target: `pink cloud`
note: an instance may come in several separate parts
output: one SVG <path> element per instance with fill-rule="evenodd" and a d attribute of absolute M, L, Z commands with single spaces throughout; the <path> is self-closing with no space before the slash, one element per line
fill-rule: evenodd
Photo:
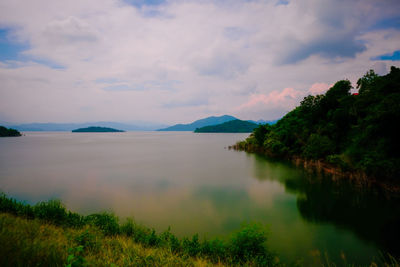
<path fill-rule="evenodd" d="M 269 95 L 263 94 L 255 94 L 251 95 L 250 100 L 245 103 L 241 105 L 237 109 L 239 110 L 251 108 L 261 105 L 265 105 L 271 107 L 286 107 L 295 105 L 298 102 L 299 98 L 303 93 L 292 88 L 286 88 L 281 91 L 275 90 L 268 94 Z"/>
<path fill-rule="evenodd" d="M 308 92 L 313 95 L 323 94 L 324 93 L 331 87 L 332 87 L 332 83 L 331 85 L 324 83 L 314 83 L 311 87 Z"/>

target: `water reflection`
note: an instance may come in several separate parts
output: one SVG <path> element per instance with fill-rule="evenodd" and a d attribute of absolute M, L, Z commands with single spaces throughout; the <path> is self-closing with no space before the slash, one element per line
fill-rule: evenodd
<path fill-rule="evenodd" d="M 396 226 L 399 222 L 399 199 L 386 199 L 377 192 L 368 191 L 351 184 L 334 182 L 304 173 L 288 164 L 269 160 L 253 154 L 223 149 L 239 140 L 244 139 L 247 135 L 223 134 L 162 133 L 138 133 L 128 132 L 115 135 L 109 134 L 35 133 L 28 134 L 20 139 L 0 139 L 0 189 L 13 197 L 33 203 L 59 197 L 72 211 L 87 214 L 106 210 L 115 212 L 120 218 L 133 217 L 138 221 L 161 231 L 171 226 L 174 233 L 181 237 L 197 233 L 201 236 L 225 238 L 245 221 L 256 221 L 270 226 L 269 244 L 272 249 L 278 252 L 282 260 L 289 262 L 301 259 L 310 264 L 312 255 L 326 252 L 340 260 L 342 250 L 360 265 L 370 263 L 371 258 L 379 254 L 377 247 L 398 254 L 394 242 L 399 236 Z"/>
<path fill-rule="evenodd" d="M 365 185 L 343 179 L 332 179 L 332 177 L 326 177 L 296 170 L 292 167 L 288 166 L 283 167 L 283 164 L 271 161 L 262 156 L 254 155 L 254 159 L 255 167 L 254 172 L 257 179 L 264 180 L 268 179 L 277 180 L 285 185 L 286 191 L 297 195 L 297 207 L 303 219 L 310 222 L 319 224 L 326 223 L 332 224 L 336 227 L 346 229 L 351 231 L 359 237 L 367 242 L 372 242 L 378 246 L 382 251 L 388 252 L 396 256 L 400 256 L 400 249 L 398 242 L 400 235 L 400 197 L 394 194 L 390 194 Z"/>

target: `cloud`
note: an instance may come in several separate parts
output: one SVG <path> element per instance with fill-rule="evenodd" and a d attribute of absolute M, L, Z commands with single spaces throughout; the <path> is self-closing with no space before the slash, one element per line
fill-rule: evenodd
<path fill-rule="evenodd" d="M 314 83 L 310 88 L 309 90 L 308 90 L 311 95 L 315 95 L 324 94 L 327 90 L 333 86 L 333 84 L 330 85 L 325 83 Z"/>
<path fill-rule="evenodd" d="M 192 107 L 205 106 L 209 103 L 209 100 L 206 98 L 192 98 L 194 99 L 182 100 L 177 100 L 173 101 L 163 104 L 163 107 L 168 109 L 173 108 Z"/>
<path fill-rule="evenodd" d="M 201 75 L 217 76 L 226 79 L 232 79 L 238 75 L 243 74 L 247 71 L 249 65 L 244 58 L 239 55 L 235 54 L 220 52 L 222 53 L 217 53 L 207 58 L 196 58 L 195 68 L 197 72 Z"/>
<path fill-rule="evenodd" d="M 94 30 L 88 24 L 81 20 L 75 17 L 68 17 L 68 18 L 61 20 L 52 21 L 47 25 L 43 32 L 43 37 L 51 44 L 56 46 L 61 45 L 67 45 L 71 43 L 76 43 L 80 42 L 85 43 L 90 43 L 98 41 L 98 37 Z"/>
<path fill-rule="evenodd" d="M 12 120 L 26 122 L 33 121 L 152 120 L 170 123 L 189 121 L 205 116 L 230 113 L 244 119 L 273 119 L 284 114 L 297 104 L 310 90 L 314 93 L 322 92 L 326 86 L 342 79 L 349 79 L 354 82 L 372 67 L 379 70 L 383 75 L 390 65 L 400 66 L 400 61 L 374 60 L 379 55 L 394 59 L 397 54 L 385 54 L 399 49 L 400 29 L 395 25 L 400 15 L 400 2 L 392 0 L 362 0 L 346 1 L 342 0 L 266 1 L 262 0 L 206 1 L 79 0 L 63 1 L 41 0 L 22 4 L 14 0 L 2 0 L 0 6 L 0 42 L 6 49 L 0 50 L 0 116 Z"/>
<path fill-rule="evenodd" d="M 361 42 L 352 38 L 343 37 L 337 36 L 333 36 L 327 38 L 312 40 L 306 43 L 297 43 L 298 48 L 292 50 L 287 56 L 283 57 L 281 63 L 286 64 L 295 63 L 316 54 L 326 58 L 334 59 L 339 58 L 354 58 L 358 52 L 360 53 L 366 50 L 366 46 Z"/>
<path fill-rule="evenodd" d="M 299 98 L 303 93 L 292 88 L 286 88 L 281 91 L 276 91 L 278 90 L 273 91 L 267 95 L 263 94 L 255 94 L 251 95 L 250 100 L 243 104 L 238 107 L 238 110 L 247 109 L 253 108 L 257 106 L 265 106 L 269 108 L 274 107 L 292 107 L 298 102 Z"/>

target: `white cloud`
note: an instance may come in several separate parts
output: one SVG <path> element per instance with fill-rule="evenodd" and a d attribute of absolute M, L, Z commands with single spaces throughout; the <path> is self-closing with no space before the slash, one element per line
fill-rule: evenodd
<path fill-rule="evenodd" d="M 141 2 L 133 6 L 121 1 L 107 0 L 58 1 L 44 0 L 33 1 L 3 0 L 0 4 L 0 28 L 10 28 L 16 40 L 29 43 L 29 49 L 21 54 L 26 58 L 0 62 L 0 117 L 26 122 L 30 121 L 147 120 L 168 122 L 189 121 L 204 116 L 230 113 L 244 119 L 274 119 L 291 109 L 302 97 L 311 92 L 323 92 L 323 86 L 347 78 L 353 82 L 371 68 L 376 68 L 379 74 L 390 67 L 390 62 L 371 61 L 373 57 L 399 49 L 400 34 L 398 29 L 373 28 L 382 19 L 400 15 L 399 1 L 358 1 L 324 0 L 291 1 L 284 5 L 277 5 L 277 1 L 168 1 L 158 5 L 146 6 Z M 392 62 L 399 67 L 399 62 Z M 56 69 L 58 65 L 65 68 Z"/>

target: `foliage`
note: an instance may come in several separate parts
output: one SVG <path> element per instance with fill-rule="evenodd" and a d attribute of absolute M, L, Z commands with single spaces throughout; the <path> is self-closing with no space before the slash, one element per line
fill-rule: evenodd
<path fill-rule="evenodd" d="M 33 206 L 20 202 L 8 197 L 4 194 L 0 194 L 0 212 L 12 214 L 21 217 L 34 220 L 36 225 L 40 222 L 64 227 L 66 229 L 76 229 L 76 233 L 70 241 L 68 253 L 64 253 L 64 262 L 71 266 L 86 266 L 88 260 L 85 255 L 92 253 L 100 253 L 104 246 L 104 238 L 126 238 L 146 249 L 163 249 L 174 255 L 178 255 L 180 260 L 198 257 L 215 264 L 222 262 L 231 265 L 238 265 L 245 264 L 271 266 L 276 265 L 274 255 L 266 248 L 266 233 L 262 226 L 257 224 L 246 224 L 227 241 L 217 239 L 209 240 L 201 240 L 197 234 L 190 238 L 178 239 L 169 229 L 159 234 L 153 229 L 139 224 L 128 218 L 122 225 L 118 223 L 118 217 L 111 213 L 99 213 L 83 216 L 66 210 L 65 206 L 58 200 L 52 200 L 45 202 L 41 202 Z M 157 264 L 158 260 L 151 258 L 146 258 L 147 265 Z M 122 249 L 118 244 L 117 251 Z M 0 246 L 0 257 L 2 252 Z"/>
<path fill-rule="evenodd" d="M 352 84 L 347 80 L 339 81 L 323 95 L 314 96 L 310 95 L 304 98 L 300 105 L 286 115 L 274 125 L 259 126 L 244 142 L 237 143 L 235 147 L 249 151 L 263 152 L 275 157 L 288 158 L 302 158 L 327 162 L 346 171 L 353 171 L 364 172 L 368 176 L 380 179 L 395 179 L 400 176 L 400 144 L 395 125 L 400 119 L 400 68 L 392 67 L 390 73 L 384 76 L 378 76 L 372 69 L 357 81 L 358 94 L 351 94 Z"/>
<path fill-rule="evenodd" d="M 20 210 L 22 206 L 29 207 L 24 210 L 34 210 L 32 206 L 16 201 L 1 193 L 0 198 L 0 266 L 129 266 L 209 266 L 213 265 L 224 266 L 283 266 L 275 255 L 269 251 L 266 245 L 267 237 L 265 228 L 262 224 L 252 223 L 245 224 L 226 241 L 218 239 L 201 240 L 197 234 L 190 238 L 179 239 L 171 233 L 169 229 L 159 234 L 152 229 L 138 224 L 130 218 L 119 227 L 119 233 L 111 235 L 102 228 L 100 222 L 104 222 L 106 225 L 119 220 L 113 215 L 91 217 L 90 224 L 86 224 L 80 227 L 69 227 L 67 223 L 61 223 L 57 216 L 46 216 L 45 220 L 36 218 L 33 213 L 20 214 L 16 216 L 15 211 Z M 397 259 L 388 254 L 384 260 L 386 266 L 399 266 Z M 63 205 L 57 201 L 51 201 L 50 206 L 41 203 L 41 207 L 55 206 L 60 208 L 55 210 L 63 210 Z M 300 202 L 300 208 L 301 212 L 307 212 L 306 203 Z M 326 212 L 326 208 L 320 210 L 330 217 L 337 212 Z M 93 218 L 97 218 L 96 222 L 100 227 L 93 224 Z M 330 195 L 321 190 L 321 194 L 326 194 L 329 200 Z M 328 200 L 325 206 L 332 207 Z M 336 265 L 328 261 L 327 266 Z M 378 266 L 373 262 L 370 266 Z"/>
<path fill-rule="evenodd" d="M 2 126 L 0 126 L 0 137 L 8 137 L 21 136 L 21 134 L 18 130 L 12 129 L 7 129 L 6 127 Z"/>

